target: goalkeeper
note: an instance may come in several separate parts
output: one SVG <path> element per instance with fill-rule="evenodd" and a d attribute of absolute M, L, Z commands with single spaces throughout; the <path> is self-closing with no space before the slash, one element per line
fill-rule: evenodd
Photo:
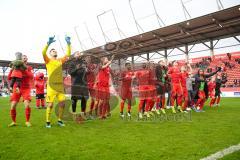
<path fill-rule="evenodd" d="M 47 87 L 47 96 L 46 100 L 48 104 L 46 112 L 46 126 L 47 128 L 51 128 L 51 123 L 50 118 L 53 107 L 53 102 L 56 97 L 59 103 L 58 118 L 58 125 L 62 127 L 66 125 L 62 121 L 63 112 L 65 104 L 65 98 L 62 71 L 63 73 L 62 67 L 63 63 L 67 61 L 71 54 L 71 46 L 70 37 L 66 36 L 65 39 L 67 43 L 67 52 L 65 56 L 61 58 L 58 58 L 58 54 L 56 50 L 52 48 L 49 52 L 49 56 L 48 58 L 47 51 L 48 49 L 51 44 L 57 40 L 54 40 L 55 36 L 53 37 L 49 37 L 47 44 L 42 52 L 44 60 L 46 64 L 47 72 L 48 76 Z"/>

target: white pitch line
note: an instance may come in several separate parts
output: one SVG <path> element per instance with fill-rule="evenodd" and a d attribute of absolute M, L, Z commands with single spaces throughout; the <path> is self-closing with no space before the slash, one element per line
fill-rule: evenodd
<path fill-rule="evenodd" d="M 201 160 L 216 160 L 222 158 L 227 155 L 240 150 L 240 142 L 239 144 L 231 146 L 227 148 L 222 150 L 210 155 L 210 156 L 200 159 Z"/>

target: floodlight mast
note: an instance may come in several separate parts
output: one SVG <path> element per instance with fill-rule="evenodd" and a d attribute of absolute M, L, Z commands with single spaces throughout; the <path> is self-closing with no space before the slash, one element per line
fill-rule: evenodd
<path fill-rule="evenodd" d="M 216 0 L 217 6 L 219 11 L 223 9 L 224 9 L 224 7 L 221 0 Z"/>
<path fill-rule="evenodd" d="M 74 29 L 76 35 L 79 42 L 80 46 L 82 50 L 83 51 L 84 51 L 82 42 L 81 41 L 77 31 L 78 26 L 75 26 Z"/>
<path fill-rule="evenodd" d="M 105 43 L 107 43 L 107 39 L 105 34 L 103 30 L 103 28 L 101 24 L 100 19 L 99 17 L 107 12 L 105 10 L 104 12 L 98 15 L 97 16 L 98 23 L 101 30 L 102 34 L 104 38 Z"/>
<path fill-rule="evenodd" d="M 136 27 L 139 34 L 141 33 L 141 31 L 144 32 L 143 28 L 138 23 L 133 10 L 131 3 L 132 0 L 129 0 L 129 6 L 131 10 L 132 16 L 133 16 Z M 139 29 L 139 28 L 141 28 Z M 141 29 L 141 31 L 140 30 Z"/>
<path fill-rule="evenodd" d="M 157 11 L 154 0 L 152 0 L 152 4 L 154 9 L 155 14 L 157 17 L 158 22 L 159 26 L 160 27 L 165 26 L 165 24 L 157 12 Z"/>
<path fill-rule="evenodd" d="M 185 5 L 187 3 L 191 1 L 193 0 L 190 0 L 186 1 L 180 0 L 181 2 L 182 7 L 184 15 L 186 20 L 191 19 L 191 16 Z"/>
<path fill-rule="evenodd" d="M 57 34 L 57 38 L 59 42 L 61 48 L 64 54 L 64 52 L 65 52 L 62 44 L 60 40 L 58 35 Z"/>
<path fill-rule="evenodd" d="M 94 42 L 97 46 L 98 44 L 92 37 L 89 30 L 88 26 L 86 22 L 84 22 L 84 25 L 87 31 L 89 37 L 91 41 L 93 48 L 94 46 Z"/>

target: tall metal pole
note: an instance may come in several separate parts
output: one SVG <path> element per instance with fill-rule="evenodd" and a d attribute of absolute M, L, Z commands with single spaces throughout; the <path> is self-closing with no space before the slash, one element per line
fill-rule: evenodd
<path fill-rule="evenodd" d="M 105 41 L 106 44 L 107 42 L 107 40 L 104 32 L 101 24 L 100 21 L 99 17 L 104 14 L 105 14 L 105 10 L 104 12 L 98 15 L 97 16 L 98 23 L 100 27 L 101 31 Z"/>
<path fill-rule="evenodd" d="M 181 3 L 184 14 L 186 20 L 188 20 L 187 15 L 190 19 L 191 17 L 191 16 L 188 11 L 183 1 L 184 0 L 181 0 Z"/>
<path fill-rule="evenodd" d="M 77 29 L 78 26 L 75 26 L 74 29 L 75 32 L 78 40 L 81 48 L 83 52 L 83 49 L 84 51 L 81 40 L 80 39 L 78 34 Z"/>
<path fill-rule="evenodd" d="M 167 49 L 164 49 L 164 54 L 165 62 L 167 65 L 168 61 L 168 54 Z"/>
<path fill-rule="evenodd" d="M 165 25 L 165 24 L 158 14 L 156 8 L 154 0 L 152 0 L 152 2 L 155 14 L 156 14 L 159 26 L 162 27 L 161 23 L 162 23 L 164 27 Z"/>
<path fill-rule="evenodd" d="M 121 34 L 121 31 L 118 24 L 114 13 L 112 9 L 111 8 L 111 12 L 113 16 L 115 23 L 116 26 L 121 40 L 122 37 Z"/>
<path fill-rule="evenodd" d="M 84 22 L 85 27 L 87 31 L 89 37 L 91 41 L 93 48 L 94 46 L 94 42 L 97 44 L 93 39 L 90 33 L 86 22 Z"/>
<path fill-rule="evenodd" d="M 185 51 L 186 61 L 189 62 L 189 53 L 188 44 L 186 44 L 185 47 Z"/>
<path fill-rule="evenodd" d="M 57 36 L 57 38 L 59 42 L 61 48 L 64 54 L 64 52 L 65 52 L 61 42 L 59 38 L 59 36 Z"/>
<path fill-rule="evenodd" d="M 134 13 L 133 9 L 131 5 L 131 0 L 129 0 L 129 4 L 131 11 L 132 15 L 134 19 L 137 30 L 139 34 L 141 33 L 139 29 L 139 27 Z"/>
<path fill-rule="evenodd" d="M 219 10 L 224 9 L 224 7 L 221 1 L 222 0 L 216 0 L 217 5 L 218 9 Z"/>
<path fill-rule="evenodd" d="M 210 40 L 210 55 L 213 59 L 214 55 L 214 49 L 213 40 Z"/>

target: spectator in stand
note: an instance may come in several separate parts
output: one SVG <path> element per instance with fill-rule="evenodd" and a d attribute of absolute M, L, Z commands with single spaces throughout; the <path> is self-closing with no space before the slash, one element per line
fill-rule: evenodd
<path fill-rule="evenodd" d="M 229 53 L 227 53 L 227 58 L 228 56 L 229 61 L 231 61 L 231 54 Z"/>
<path fill-rule="evenodd" d="M 233 80 L 234 85 L 232 86 L 237 87 L 238 85 L 238 80 L 236 79 Z"/>
<path fill-rule="evenodd" d="M 238 58 L 236 59 L 235 60 L 239 65 L 240 63 L 240 58 Z"/>
<path fill-rule="evenodd" d="M 212 58 L 210 56 L 208 59 L 210 63 L 212 62 Z"/>

